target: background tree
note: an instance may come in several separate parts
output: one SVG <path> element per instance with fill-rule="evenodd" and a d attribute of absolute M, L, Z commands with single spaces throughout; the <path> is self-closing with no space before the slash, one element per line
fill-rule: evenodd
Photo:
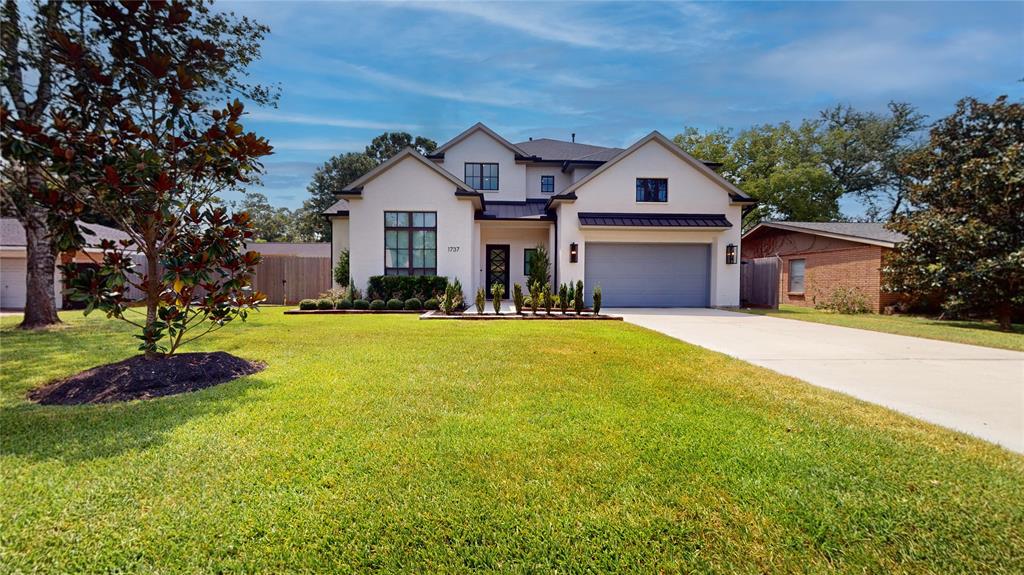
<path fill-rule="evenodd" d="M 259 258 L 254 252 L 242 253 L 238 246 L 253 233 L 246 213 L 228 217 L 222 208 L 210 208 L 219 192 L 239 189 L 263 168 L 258 160 L 272 151 L 266 140 L 244 130 L 240 122 L 244 108 L 237 100 L 220 109 L 213 102 L 233 92 L 258 103 L 267 103 L 274 97 L 266 88 L 245 84 L 245 68 L 258 54 L 265 27 L 229 13 L 213 13 L 207 3 L 193 2 L 127 4 L 96 2 L 85 4 L 75 36 L 59 34 L 54 38 L 56 61 L 70 72 L 71 81 L 51 108 L 52 132 L 24 123 L 18 127 L 17 145 L 7 146 L 24 158 L 49 166 L 46 200 L 51 210 L 65 215 L 81 213 L 87 205 L 114 220 L 131 239 L 122 244 L 103 243 L 104 261 L 99 271 L 67 269 L 74 289 L 71 296 L 86 302 L 87 312 L 99 308 L 142 329 L 140 349 L 150 358 L 175 351 L 188 330 L 216 330 L 258 304 L 261 296 L 248 290 L 249 274 Z M 78 248 L 84 240 L 71 217 L 61 217 L 66 226 L 56 231 L 60 249 Z M 144 291 L 145 319 L 139 319 L 126 294 L 128 284 Z M 140 271 L 127 251 L 137 251 L 145 261 Z M 92 114 L 81 113 L 90 101 L 99 103 Z"/>
<path fill-rule="evenodd" d="M 232 211 L 248 213 L 254 233 L 253 237 L 254 241 L 271 242 L 289 242 L 298 241 L 299 234 L 296 229 L 296 217 L 289 208 L 272 206 L 264 194 L 258 192 L 248 191 L 242 200 L 230 204 Z"/>
<path fill-rule="evenodd" d="M 437 143 L 431 139 L 420 136 L 413 136 L 405 132 L 386 132 L 374 138 L 370 144 L 366 147 L 365 154 L 372 159 L 375 165 L 379 165 L 397 154 L 407 147 L 413 147 L 420 153 L 425 155 L 434 151 L 437 147 Z"/>
<path fill-rule="evenodd" d="M 304 201 L 303 206 L 295 213 L 296 225 L 296 235 L 304 241 L 329 241 L 331 237 L 330 222 L 322 213 L 337 201 L 335 192 L 344 188 L 377 165 L 373 160 L 365 153 L 346 153 L 331 158 L 316 170 L 307 188 L 311 198 Z"/>
<path fill-rule="evenodd" d="M 909 187 L 908 199 L 913 209 L 893 221 L 890 227 L 908 236 L 886 268 L 887 286 L 894 291 L 916 295 L 939 295 L 946 309 L 956 312 L 969 311 L 995 314 L 1002 329 L 1009 331 L 1014 312 L 1024 306 L 1024 103 L 1010 103 L 1003 95 L 990 105 L 968 97 L 960 101 L 954 114 L 938 122 L 933 128 L 927 147 L 911 157 L 907 167 L 919 181 Z"/>
<path fill-rule="evenodd" d="M 422 154 L 429 154 L 437 148 L 437 144 L 433 140 L 420 136 L 414 136 L 405 132 L 385 132 L 372 140 L 363 153 L 352 152 L 334 156 L 317 169 L 307 189 L 311 197 L 304 201 L 303 205 L 295 214 L 297 222 L 297 235 L 304 241 L 331 241 L 331 225 L 322 213 L 337 201 L 335 192 L 344 188 L 363 175 L 408 147 L 413 147 Z"/>
<path fill-rule="evenodd" d="M 5 0 L 0 21 L 0 42 L 3 64 L 0 70 L 2 116 L 0 120 L 5 158 L 0 185 L 0 208 L 5 216 L 16 217 L 26 231 L 26 299 L 23 320 L 18 327 L 32 329 L 59 323 L 55 298 L 55 265 L 58 251 L 50 230 L 48 210 L 34 197 L 46 187 L 41 171 L 46 168 L 30 156 L 11 161 L 16 156 L 8 146 L 18 146 L 16 126 L 46 126 L 51 98 L 63 88 L 61 71 L 55 68 L 50 52 L 50 38 L 65 25 L 69 6 L 57 1 L 32 3 L 32 13 L 23 20 L 17 0 Z M 34 81 L 25 82 L 26 74 Z"/>

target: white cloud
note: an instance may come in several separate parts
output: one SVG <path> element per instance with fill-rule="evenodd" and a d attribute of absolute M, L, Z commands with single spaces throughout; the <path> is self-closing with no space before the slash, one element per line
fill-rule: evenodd
<path fill-rule="evenodd" d="M 791 84 L 800 88 L 846 95 L 910 93 L 956 85 L 970 78 L 992 60 L 1008 53 L 1005 38 L 988 31 L 964 31 L 951 38 L 920 40 L 905 29 L 902 34 L 883 26 L 822 35 L 789 43 L 769 51 L 753 60 L 752 71 L 759 76 Z"/>
<path fill-rule="evenodd" d="M 362 151 L 368 142 L 360 140 L 336 140 L 317 138 L 269 138 L 270 144 L 274 147 L 275 151 L 327 151 L 335 153 L 341 153 L 353 151 Z"/>
<path fill-rule="evenodd" d="M 420 129 L 420 125 L 389 122 L 380 122 L 354 119 L 302 114 L 292 114 L 273 111 L 255 111 L 248 114 L 248 119 L 264 122 L 296 124 L 347 128 L 377 130 L 391 130 L 414 131 Z"/>

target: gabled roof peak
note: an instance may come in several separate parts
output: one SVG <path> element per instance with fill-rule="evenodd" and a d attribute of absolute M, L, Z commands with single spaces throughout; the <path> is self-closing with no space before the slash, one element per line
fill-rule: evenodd
<path fill-rule="evenodd" d="M 432 157 L 439 156 L 443 156 L 445 151 L 478 131 L 482 131 L 518 156 L 528 156 L 528 154 L 501 136 L 481 122 L 478 122 L 442 145 L 429 155 Z"/>

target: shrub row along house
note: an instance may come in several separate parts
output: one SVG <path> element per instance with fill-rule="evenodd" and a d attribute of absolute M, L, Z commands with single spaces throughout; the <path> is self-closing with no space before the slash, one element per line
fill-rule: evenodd
<path fill-rule="evenodd" d="M 862 295 L 869 310 L 877 313 L 898 301 L 900 295 L 882 291 L 882 270 L 886 257 L 905 237 L 887 229 L 880 223 L 824 222 L 762 222 L 743 236 L 742 255 L 744 260 L 765 257 L 779 257 L 782 261 L 779 283 L 779 302 L 798 306 L 813 307 L 820 304 L 838 290 L 852 290 Z"/>
<path fill-rule="evenodd" d="M 755 201 L 716 173 L 713 166 L 691 157 L 656 131 L 623 150 L 548 139 L 535 139 L 513 144 L 479 122 L 426 156 L 408 148 L 338 192 L 339 201 L 325 213 L 332 221 L 332 259 L 335 264 L 344 250 L 350 253 L 350 275 L 355 286 L 365 286 L 371 277 L 381 275 L 437 275 L 459 280 L 469 294 L 502 283 L 507 295 L 513 283 L 526 284 L 532 250 L 541 245 L 551 255 L 551 284 L 584 281 L 589 301 L 593 286 L 602 286 L 605 306 L 731 306 L 739 304 L 739 251 L 742 210 Z"/>

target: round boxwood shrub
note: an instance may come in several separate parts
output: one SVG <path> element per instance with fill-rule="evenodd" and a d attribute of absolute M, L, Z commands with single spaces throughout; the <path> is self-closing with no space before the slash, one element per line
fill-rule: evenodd
<path fill-rule="evenodd" d="M 358 299 L 353 301 L 353 308 L 359 310 L 366 310 L 370 308 L 370 304 L 367 300 L 363 299 Z"/>
<path fill-rule="evenodd" d="M 329 310 L 334 309 L 334 302 L 330 299 L 325 298 L 317 300 L 316 305 L 317 309 L 322 310 Z"/>
<path fill-rule="evenodd" d="M 435 298 L 431 298 L 426 300 L 423 304 L 424 309 L 429 310 L 437 310 L 439 307 L 439 301 Z"/>
<path fill-rule="evenodd" d="M 299 310 L 315 310 L 317 307 L 317 301 L 312 299 L 304 299 L 299 302 Z"/>
<path fill-rule="evenodd" d="M 345 310 L 353 308 L 353 301 L 349 299 L 339 299 L 336 303 L 336 309 Z"/>
<path fill-rule="evenodd" d="M 376 299 L 369 303 L 369 309 L 374 310 L 383 310 L 386 308 L 386 304 L 384 300 Z"/>
<path fill-rule="evenodd" d="M 404 303 L 404 309 L 409 310 L 419 310 L 423 309 L 423 303 L 417 298 L 409 298 Z"/>
<path fill-rule="evenodd" d="M 387 309 L 392 310 L 402 310 L 404 307 L 404 303 L 401 299 L 393 298 L 388 300 L 386 304 Z"/>

